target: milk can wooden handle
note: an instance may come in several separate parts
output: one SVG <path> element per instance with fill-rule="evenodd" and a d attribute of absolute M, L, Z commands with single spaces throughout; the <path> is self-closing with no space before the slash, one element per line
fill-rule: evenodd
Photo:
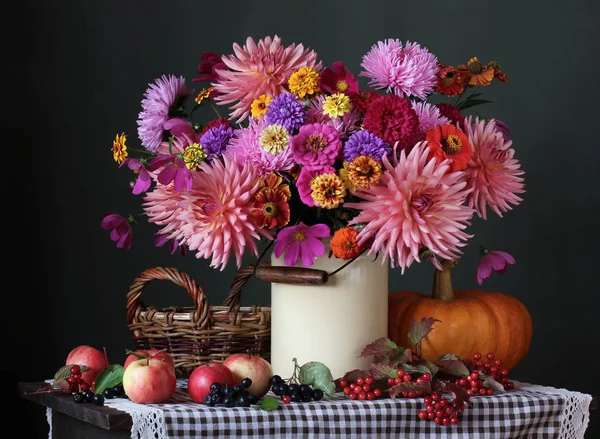
<path fill-rule="evenodd" d="M 325 284 L 328 280 L 329 275 L 326 271 L 308 268 L 298 267 L 279 266 L 261 265 L 256 268 L 255 275 L 258 279 L 269 282 L 302 285 L 314 285 Z"/>

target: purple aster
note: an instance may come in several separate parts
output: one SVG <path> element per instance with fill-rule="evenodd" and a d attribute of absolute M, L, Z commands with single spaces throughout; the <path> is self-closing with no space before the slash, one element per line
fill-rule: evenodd
<path fill-rule="evenodd" d="M 437 58 L 430 52 L 416 43 L 407 42 L 404 46 L 398 39 L 387 39 L 383 41 L 378 41 L 363 58 L 361 65 L 363 69 L 359 75 L 369 78 L 368 84 L 378 89 L 385 89 L 391 91 L 400 96 L 414 96 L 424 99 L 432 92 L 437 81 L 437 75 L 439 68 Z"/>
<path fill-rule="evenodd" d="M 311 226 L 305 225 L 302 221 L 296 225 L 286 227 L 279 232 L 275 240 L 274 255 L 278 258 L 285 253 L 284 260 L 285 264 L 289 266 L 295 266 L 300 259 L 302 263 L 305 267 L 312 266 L 316 257 L 322 257 L 325 253 L 325 247 L 321 239 L 326 238 L 330 236 L 330 231 L 328 226 L 324 224 L 316 224 Z"/>
<path fill-rule="evenodd" d="M 215 156 L 220 157 L 222 156 L 234 134 L 233 128 L 220 125 L 209 129 L 200 139 L 200 143 L 208 155 L 207 161 L 211 161 Z"/>
<path fill-rule="evenodd" d="M 343 159 L 349 163 L 357 157 L 362 155 L 369 156 L 381 162 L 383 155 L 387 155 L 392 151 L 391 146 L 378 137 L 371 133 L 364 130 L 361 130 L 351 135 L 346 142 L 343 148 Z"/>
<path fill-rule="evenodd" d="M 290 134 L 296 134 L 298 131 L 305 121 L 306 115 L 303 104 L 299 103 L 296 95 L 289 93 L 282 93 L 274 98 L 268 105 L 266 115 L 266 120 L 269 125 L 277 124 L 285 127 Z"/>
<path fill-rule="evenodd" d="M 137 122 L 138 128 L 138 135 L 144 148 L 152 152 L 157 148 L 163 139 L 164 125 L 169 118 L 169 113 L 172 107 L 182 105 L 188 96 L 184 78 L 171 75 L 163 75 L 159 78 L 155 79 L 154 83 L 150 84 L 144 95 L 144 98 L 141 103 L 143 110 L 139 113 Z"/>
<path fill-rule="evenodd" d="M 429 130 L 443 124 L 453 124 L 447 117 L 441 115 L 439 108 L 436 106 L 426 102 L 422 102 L 412 101 L 412 107 L 417 114 L 419 122 L 419 131 L 424 135 Z"/>

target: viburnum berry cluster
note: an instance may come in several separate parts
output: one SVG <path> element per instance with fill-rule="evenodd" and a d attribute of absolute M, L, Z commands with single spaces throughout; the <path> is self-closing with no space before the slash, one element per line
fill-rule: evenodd
<path fill-rule="evenodd" d="M 423 400 L 426 405 L 425 409 L 418 412 L 418 417 L 422 420 L 430 420 L 439 425 L 455 425 L 461 422 L 459 418 L 465 406 L 458 406 L 438 392 L 435 392 L 430 395 L 425 397 Z"/>
<path fill-rule="evenodd" d="M 344 394 L 349 398 L 353 400 L 373 400 L 382 397 L 382 390 L 375 385 L 373 377 L 369 376 L 364 377 L 360 376 L 355 381 L 351 381 L 342 379 L 339 383 Z"/>

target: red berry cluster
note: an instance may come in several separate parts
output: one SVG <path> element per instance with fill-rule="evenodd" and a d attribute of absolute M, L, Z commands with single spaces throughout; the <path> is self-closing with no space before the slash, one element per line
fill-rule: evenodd
<path fill-rule="evenodd" d="M 431 381 L 431 374 L 427 373 L 420 374 L 420 376 L 413 380 L 413 376 L 402 369 L 398 369 L 396 373 L 398 377 L 394 378 L 388 378 L 387 382 L 390 387 L 403 383 L 408 382 L 414 382 L 418 384 L 427 381 Z M 418 391 L 405 391 L 398 394 L 402 397 L 409 398 L 413 398 L 424 395 L 424 392 Z"/>
<path fill-rule="evenodd" d="M 462 408 L 454 407 L 453 403 L 439 393 L 433 392 L 431 395 L 424 398 L 424 402 L 426 406 L 425 410 L 420 410 L 418 413 L 418 417 L 422 420 L 431 420 L 438 425 L 454 425 L 459 423 L 459 418 L 462 413 Z"/>
<path fill-rule="evenodd" d="M 69 371 L 69 375 L 66 379 L 69 386 L 66 390 L 66 394 L 71 394 L 77 392 L 83 392 L 91 390 L 91 385 L 82 379 L 81 369 L 79 365 L 73 365 Z"/>
<path fill-rule="evenodd" d="M 509 372 L 506 368 L 502 368 L 502 360 L 496 357 L 494 353 L 490 352 L 484 358 L 480 352 L 473 355 L 473 362 L 470 368 L 471 372 L 466 378 L 456 379 L 455 384 L 459 385 L 467 389 L 467 393 L 471 396 L 480 395 L 492 395 L 494 390 L 484 386 L 484 380 L 481 379 L 480 374 L 484 374 L 490 376 L 503 385 L 506 389 L 510 389 L 514 388 L 514 383 L 509 380 Z"/>
<path fill-rule="evenodd" d="M 359 377 L 354 381 L 350 381 L 343 379 L 339 383 L 342 388 L 344 394 L 352 400 L 373 400 L 381 397 L 382 393 L 381 389 L 373 386 L 374 380 L 370 375 L 365 377 Z"/>

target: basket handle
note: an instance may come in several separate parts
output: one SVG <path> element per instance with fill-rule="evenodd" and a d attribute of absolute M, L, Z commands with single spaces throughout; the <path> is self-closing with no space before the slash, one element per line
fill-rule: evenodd
<path fill-rule="evenodd" d="M 186 289 L 188 293 L 193 299 L 195 307 L 194 319 L 199 322 L 200 329 L 208 329 L 210 321 L 209 306 L 205 293 L 190 276 L 174 268 L 156 267 L 144 270 L 134 281 L 130 287 L 127 296 L 127 314 L 128 322 L 131 323 L 136 315 L 138 315 L 144 308 L 140 298 L 147 283 L 153 280 L 168 280 Z"/>

